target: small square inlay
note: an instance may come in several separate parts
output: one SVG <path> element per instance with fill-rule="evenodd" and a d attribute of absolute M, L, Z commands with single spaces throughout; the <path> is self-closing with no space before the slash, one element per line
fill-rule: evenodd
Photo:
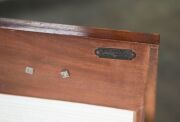
<path fill-rule="evenodd" d="M 25 69 L 25 73 L 32 75 L 33 75 L 34 71 L 35 70 L 31 67 L 27 66 Z"/>
<path fill-rule="evenodd" d="M 62 78 L 66 78 L 70 77 L 70 74 L 68 70 L 62 70 L 60 73 Z"/>

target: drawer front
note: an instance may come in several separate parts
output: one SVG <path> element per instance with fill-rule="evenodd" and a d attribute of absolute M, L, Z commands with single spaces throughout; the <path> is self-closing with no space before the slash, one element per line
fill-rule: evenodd
<path fill-rule="evenodd" d="M 0 30 L 0 52 L 0 74 L 0 92 L 21 95 L 54 99 L 73 101 L 106 106 L 130 109 L 138 109 L 143 103 L 144 90 L 149 60 L 149 45 L 137 43 L 131 43 L 123 41 L 90 39 L 86 38 L 64 36 L 16 31 L 10 31 L 8 30 L 4 31 Z M 94 51 L 99 48 L 131 49 L 137 56 L 131 60 L 122 60 L 105 58 L 101 58 L 96 55 Z M 69 78 L 63 78 L 61 74 L 62 70 L 68 70 Z M 33 74 L 29 74 L 25 71 L 28 67 L 33 69 Z"/>

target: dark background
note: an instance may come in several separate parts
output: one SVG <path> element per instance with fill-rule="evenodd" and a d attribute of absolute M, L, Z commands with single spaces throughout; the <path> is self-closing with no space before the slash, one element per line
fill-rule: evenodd
<path fill-rule="evenodd" d="M 0 0 L 0 17 L 13 18 L 49 22 L 67 24 L 88 26 L 127 30 L 141 32 L 157 32 L 161 34 L 161 42 L 159 58 L 159 73 L 158 77 L 157 116 L 156 122 L 180 122 L 180 53 L 179 55 L 180 47 L 180 0 Z"/>

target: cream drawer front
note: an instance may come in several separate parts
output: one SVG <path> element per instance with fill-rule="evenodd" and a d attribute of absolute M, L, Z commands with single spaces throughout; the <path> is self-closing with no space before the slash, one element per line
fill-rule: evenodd
<path fill-rule="evenodd" d="M 133 119 L 134 113 L 135 112 L 131 111 L 125 110 L 99 106 L 83 104 L 68 102 L 52 100 L 41 99 L 37 98 L 24 97 L 9 95 L 0 94 L 0 122 L 133 122 L 134 118 Z"/>

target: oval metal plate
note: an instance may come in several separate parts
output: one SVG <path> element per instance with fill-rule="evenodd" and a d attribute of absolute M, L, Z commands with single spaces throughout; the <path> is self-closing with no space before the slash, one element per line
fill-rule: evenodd
<path fill-rule="evenodd" d="M 135 58 L 136 57 L 136 53 L 134 52 L 130 49 L 124 49 L 110 48 L 98 48 L 95 50 L 95 54 L 100 58 L 116 59 L 125 60 L 131 60 Z"/>

